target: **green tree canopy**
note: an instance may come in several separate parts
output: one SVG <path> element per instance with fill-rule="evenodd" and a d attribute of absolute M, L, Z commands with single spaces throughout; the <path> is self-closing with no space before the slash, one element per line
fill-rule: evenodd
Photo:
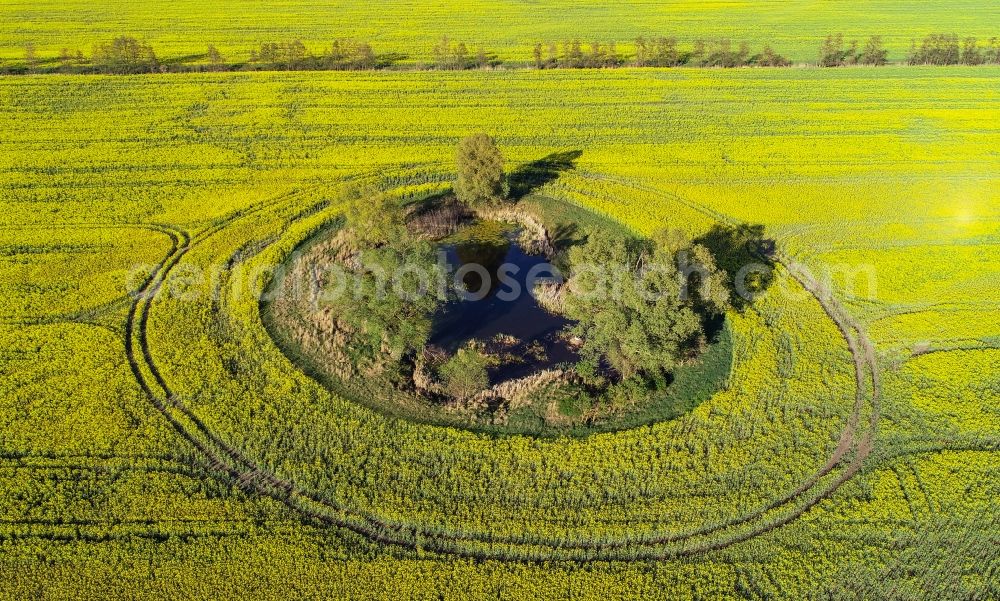
<path fill-rule="evenodd" d="M 103 73 L 120 74 L 134 74 L 154 71 L 158 66 L 157 58 L 151 46 L 134 38 L 126 36 L 119 36 L 108 42 L 96 44 L 93 51 L 93 62 L 96 68 Z"/>
<path fill-rule="evenodd" d="M 340 194 L 347 204 L 345 212 L 348 226 L 353 232 L 358 243 L 363 246 L 375 247 L 405 240 L 408 234 L 405 224 L 405 212 L 398 200 L 379 190 L 361 190 L 349 186 Z"/>
<path fill-rule="evenodd" d="M 584 373 L 593 372 L 604 359 L 626 379 L 643 372 L 655 376 L 672 370 L 695 351 L 703 338 L 702 321 L 694 309 L 692 300 L 683 298 L 681 279 L 671 251 L 642 240 L 616 238 L 602 231 L 589 234 L 587 243 L 569 251 L 574 273 L 568 283 L 565 307 L 567 316 L 577 322 L 572 332 L 583 340 L 580 365 Z"/>
<path fill-rule="evenodd" d="M 362 250 L 357 257 L 359 268 L 348 274 L 345 282 L 335 284 L 341 288 L 326 301 L 326 305 L 343 320 L 357 327 L 367 343 L 368 359 L 377 361 L 383 352 L 395 360 L 424 346 L 431 332 L 433 315 L 440 303 L 437 293 L 442 275 L 433 245 L 419 241 L 407 246 L 385 246 Z"/>
<path fill-rule="evenodd" d="M 456 159 L 458 176 L 455 186 L 455 192 L 459 200 L 473 206 L 481 206 L 501 203 L 506 195 L 504 189 L 504 163 L 502 155 L 493 138 L 485 134 L 474 134 L 463 139 L 457 148 Z"/>

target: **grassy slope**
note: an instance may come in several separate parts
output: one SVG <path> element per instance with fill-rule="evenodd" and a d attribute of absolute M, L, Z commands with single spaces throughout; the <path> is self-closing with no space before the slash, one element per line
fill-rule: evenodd
<path fill-rule="evenodd" d="M 975 0 L 866 0 L 851 2 L 816 2 L 804 0 L 747 2 L 634 0 L 610 3 L 591 0 L 570 3 L 551 0 L 527 3 L 514 0 L 455 2 L 400 0 L 372 3 L 349 0 L 261 2 L 230 0 L 209 3 L 186 0 L 135 3 L 118 0 L 96 4 L 79 0 L 12 0 L 0 6 L 0 57 L 22 59 L 24 44 L 35 43 L 43 57 L 55 57 L 62 47 L 89 52 L 93 42 L 124 33 L 147 38 L 165 58 L 204 53 L 207 43 L 216 44 L 226 56 L 245 60 L 250 48 L 260 42 L 299 38 L 314 46 L 325 46 L 336 37 L 370 38 L 381 52 L 400 52 L 419 59 L 429 59 L 432 45 L 443 35 L 489 47 L 506 59 L 529 61 L 534 42 L 578 37 L 587 43 L 595 39 L 630 42 L 637 36 L 672 35 L 688 43 L 699 38 L 726 37 L 759 45 L 768 43 L 797 61 L 814 61 L 823 36 L 841 31 L 847 36 L 884 35 L 893 59 L 903 58 L 911 40 L 938 31 L 989 38 L 1000 34 L 1000 7 Z"/>

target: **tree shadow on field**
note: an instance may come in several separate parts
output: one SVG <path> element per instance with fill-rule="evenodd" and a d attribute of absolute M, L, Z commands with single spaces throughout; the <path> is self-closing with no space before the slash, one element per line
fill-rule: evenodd
<path fill-rule="evenodd" d="M 743 224 L 735 226 L 716 224 L 708 232 L 693 241 L 707 248 L 712 255 L 717 267 L 725 273 L 732 306 L 738 311 L 742 312 L 774 282 L 774 256 L 776 248 L 776 242 L 764 235 L 764 226 L 759 224 Z"/>
<path fill-rule="evenodd" d="M 583 244 L 587 241 L 587 233 L 583 231 L 576 223 L 563 223 L 555 226 L 550 232 L 550 236 L 557 251 L 566 251 L 571 247 Z"/>
<path fill-rule="evenodd" d="M 553 153 L 543 158 L 520 166 L 511 173 L 508 177 L 510 188 L 510 198 L 516 201 L 523 198 L 535 190 L 557 179 L 561 173 L 574 169 L 576 160 L 583 154 L 581 150 L 573 150 Z"/>
<path fill-rule="evenodd" d="M 395 52 L 391 52 L 378 55 L 374 69 L 384 69 L 392 67 L 399 63 L 405 61 L 410 57 L 406 54 Z"/>

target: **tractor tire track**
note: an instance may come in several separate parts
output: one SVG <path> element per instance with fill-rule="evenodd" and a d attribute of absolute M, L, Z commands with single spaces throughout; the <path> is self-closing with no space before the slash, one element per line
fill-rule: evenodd
<path fill-rule="evenodd" d="M 313 522 L 348 529 L 375 542 L 413 549 L 423 549 L 481 559 L 545 560 L 558 556 L 579 560 L 578 554 L 565 551 L 588 551 L 598 554 L 583 559 L 604 559 L 615 556 L 639 557 L 651 559 L 677 557 L 718 550 L 768 532 L 790 522 L 833 493 L 860 470 L 872 447 L 873 439 L 871 431 L 858 442 L 855 429 L 864 399 L 864 367 L 870 368 L 875 396 L 878 390 L 874 353 L 859 327 L 833 319 L 847 341 L 855 361 L 858 390 L 854 413 L 834 453 L 820 470 L 792 492 L 755 511 L 730 521 L 691 532 L 613 541 L 540 540 L 533 537 L 508 537 L 479 533 L 429 531 L 412 524 L 394 524 L 353 509 L 339 506 L 313 493 L 303 491 L 259 466 L 219 438 L 174 396 L 155 364 L 147 341 L 147 324 L 153 301 L 169 273 L 195 244 L 213 235 L 237 219 L 249 216 L 281 203 L 280 200 L 238 213 L 199 234 L 194 242 L 185 233 L 177 236 L 173 250 L 143 286 L 142 294 L 132 303 L 126 328 L 129 363 L 144 392 L 175 429 L 209 460 L 212 467 L 226 474 L 243 488 L 277 499 Z M 856 447 L 857 453 L 849 467 L 829 486 L 787 515 L 736 536 L 679 550 L 629 548 L 682 542 L 751 522 L 803 496 L 839 465 L 848 451 Z M 459 542 L 509 546 L 518 548 L 480 551 L 458 547 Z M 810 289 L 832 319 L 843 311 Z M 165 400 L 160 399 L 143 373 L 144 369 L 149 371 L 151 378 L 163 392 Z M 207 442 L 198 437 L 171 410 L 177 410 Z M 863 354 L 855 343 L 851 330 L 862 341 Z M 519 547 L 536 548 L 534 552 Z M 873 424 L 878 414 L 873 411 Z"/>

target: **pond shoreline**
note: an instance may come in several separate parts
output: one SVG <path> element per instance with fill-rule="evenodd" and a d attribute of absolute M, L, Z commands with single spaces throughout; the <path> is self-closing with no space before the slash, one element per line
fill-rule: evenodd
<path fill-rule="evenodd" d="M 521 364 L 521 371 L 494 374 L 484 396 L 464 408 L 447 404 L 441 393 L 434 363 L 425 362 L 422 355 L 401 358 L 394 367 L 372 369 L 371 365 L 352 365 L 351 331 L 335 319 L 334 339 L 321 334 L 333 316 L 311 307 L 276 306 L 272 303 L 262 308 L 265 325 L 287 358 L 318 382 L 336 394 L 366 406 L 382 414 L 417 423 L 463 429 L 492 436 L 524 435 L 543 438 L 567 436 L 584 437 L 593 434 L 626 430 L 676 418 L 727 387 L 732 363 L 732 333 L 726 320 L 698 361 L 680 366 L 663 385 L 649 389 L 647 401 L 628 410 L 594 417 L 575 411 L 560 391 L 568 386 L 577 391 L 574 398 L 596 400 L 595 391 L 586 392 L 570 363 Z M 524 247 L 526 239 L 545 243 L 549 252 L 543 257 L 557 263 L 568 247 L 579 242 L 579 238 L 550 238 L 549 232 L 575 233 L 578 228 L 601 227 L 624 231 L 621 226 L 594 212 L 552 197 L 532 196 L 517 207 L 497 213 L 483 211 L 482 216 L 502 216 L 523 234 L 510 244 L 527 257 L 532 257 Z M 317 233 L 299 248 L 308 248 L 318 256 L 298 255 L 299 269 L 311 262 L 337 260 L 352 254 L 344 246 L 343 230 L 336 226 Z M 304 347 L 298 333 L 305 329 L 315 330 L 315 342 Z M 437 237 L 436 245 L 449 244 L 446 236 Z M 538 305 L 534 309 L 552 315 L 550 311 Z M 537 253 L 531 260 L 544 260 Z M 274 282 L 277 287 L 291 284 Z"/>

